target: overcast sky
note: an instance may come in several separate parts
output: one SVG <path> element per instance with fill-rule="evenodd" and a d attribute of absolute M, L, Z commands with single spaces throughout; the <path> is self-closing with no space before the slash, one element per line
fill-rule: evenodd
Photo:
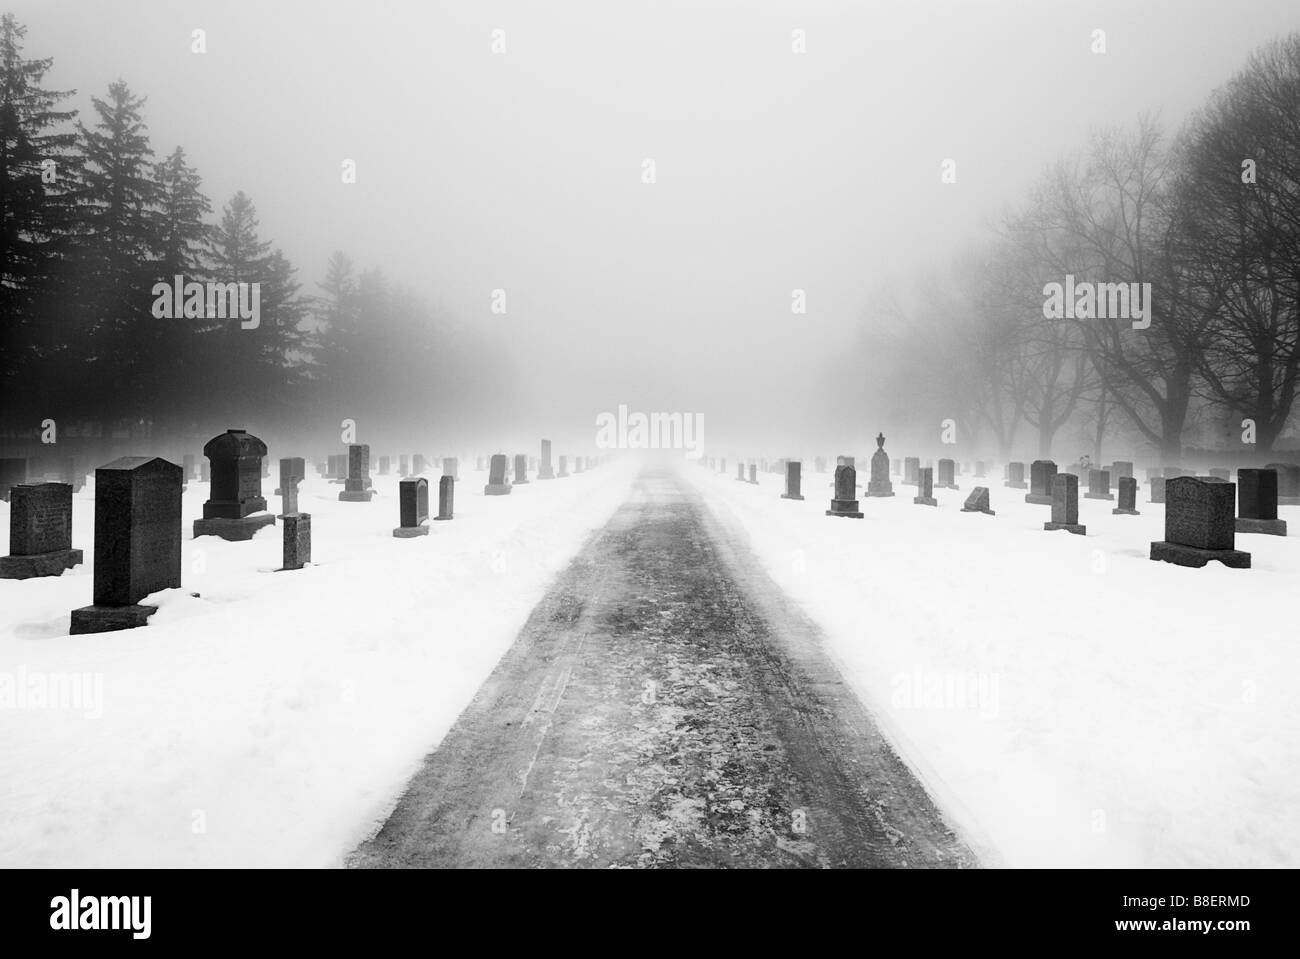
<path fill-rule="evenodd" d="M 801 395 L 869 307 L 873 290 L 943 264 L 1056 156 L 1082 143 L 1090 126 L 1128 121 L 1158 109 L 1172 126 L 1230 76 L 1260 42 L 1300 27 L 1297 0 L 1128 0 L 1124 3 L 740 2 L 344 2 L 123 0 L 11 2 L 7 4 L 29 28 L 27 55 L 56 57 L 48 85 L 76 89 L 82 110 L 119 75 L 147 99 L 147 122 L 158 153 L 183 144 L 216 208 L 241 188 L 257 203 L 264 234 L 287 252 L 310 290 L 337 248 L 444 303 L 465 323 L 488 327 L 520 362 L 522 387 L 550 413 L 583 417 L 622 402 L 644 410 L 703 412 L 723 427 L 742 411 L 779 421 L 786 406 L 781 378 L 791 376 Z M 807 290 L 807 315 L 791 315 L 791 290 Z M 957 160 L 957 184 L 940 184 L 940 161 Z M 357 161 L 358 183 L 340 183 L 342 159 Z M 1106 30 L 1108 53 L 1088 50 L 1093 28 Z M 189 52 L 195 28 L 207 30 L 207 54 Z M 496 288 L 507 290 L 507 316 L 489 310 Z M 806 54 L 791 52 L 794 29 L 806 31 Z M 506 53 L 491 52 L 494 29 L 504 30 Z M 646 158 L 656 164 L 656 184 L 641 182 Z"/>

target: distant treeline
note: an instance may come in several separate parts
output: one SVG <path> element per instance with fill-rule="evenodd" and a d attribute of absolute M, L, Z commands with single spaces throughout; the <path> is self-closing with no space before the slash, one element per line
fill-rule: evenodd
<path fill-rule="evenodd" d="M 944 276 L 926 277 L 914 298 L 882 294 L 863 327 L 862 352 L 851 361 L 871 377 L 861 388 L 892 420 L 918 427 L 954 420 L 959 438 L 1002 456 L 1089 453 L 1099 461 L 1141 449 L 1175 463 L 1189 442 L 1250 456 L 1286 445 L 1300 382 L 1300 34 L 1268 44 L 1172 137 L 1149 117 L 1128 128 L 1094 130 L 1084 148 L 1062 159 L 1033 184 L 1022 206 L 1001 218 L 987 240 L 970 250 Z M 1147 316 L 1101 315 L 1131 293 L 1150 293 Z M 1064 315 L 1051 315 L 1050 283 L 1079 291 Z"/>
<path fill-rule="evenodd" d="M 93 116 L 81 119 L 64 102 L 76 92 L 48 90 L 43 83 L 53 60 L 24 58 L 25 28 L 7 13 L 0 26 L 0 435 L 27 434 L 45 420 L 102 424 L 105 432 L 184 438 L 236 425 L 271 430 L 309 424 L 336 430 L 342 417 L 381 422 L 428 420 L 430 410 L 453 395 L 462 403 L 492 394 L 486 353 L 437 309 L 373 269 L 358 271 L 344 253 L 333 254 L 314 295 L 305 292 L 289 259 L 261 234 L 254 202 L 241 191 L 228 201 L 216 219 L 199 177 L 180 145 L 161 158 L 153 152 L 144 118 L 144 101 L 119 80 L 93 101 Z M 154 287 L 179 275 L 195 283 L 257 284 L 259 313 L 256 326 L 229 315 L 166 315 Z"/>

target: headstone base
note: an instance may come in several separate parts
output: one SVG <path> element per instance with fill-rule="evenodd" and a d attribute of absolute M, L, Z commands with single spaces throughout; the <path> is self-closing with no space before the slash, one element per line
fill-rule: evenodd
<path fill-rule="evenodd" d="M 484 487 L 484 495 L 508 495 L 511 490 L 510 484 L 489 484 Z"/>
<path fill-rule="evenodd" d="M 530 481 L 526 479 L 518 479 L 514 480 L 513 485 L 527 485 Z"/>
<path fill-rule="evenodd" d="M 198 519 L 194 521 L 193 530 L 194 539 L 204 535 L 213 535 L 229 541 L 249 541 L 260 528 L 275 525 L 275 516 L 270 514 L 259 514 L 238 519 L 222 518 Z"/>
<path fill-rule="evenodd" d="M 40 554 L 0 557 L 0 579 L 24 579 L 37 577 L 60 576 L 64 570 L 82 564 L 84 552 L 80 549 L 69 549 Z"/>
<path fill-rule="evenodd" d="M 935 488 L 954 490 L 959 490 L 961 486 L 954 484 L 935 484 Z"/>
<path fill-rule="evenodd" d="M 539 480 L 551 480 L 555 478 L 554 472 L 541 472 L 535 477 Z"/>
<path fill-rule="evenodd" d="M 859 501 L 853 500 L 842 500 L 832 499 L 831 504 L 831 509 L 827 510 L 825 515 L 832 516 L 837 516 L 851 518 L 863 518 L 864 514 L 858 510 Z"/>
<path fill-rule="evenodd" d="M 915 505 L 919 505 L 934 506 L 938 506 L 937 498 L 917 496 L 912 498 Z"/>
<path fill-rule="evenodd" d="M 352 491 L 346 490 L 338 494 L 338 500 L 341 502 L 370 502 L 374 495 L 374 489 L 366 489 L 364 490 Z"/>
<path fill-rule="evenodd" d="M 1240 533 L 1253 533 L 1282 536 L 1287 536 L 1287 524 L 1285 520 L 1277 519 L 1266 519 L 1244 518 L 1237 517 L 1235 521 L 1235 532 Z"/>
<path fill-rule="evenodd" d="M 1053 502 L 1053 498 L 1051 494 L 1039 494 L 1029 493 L 1025 495 L 1025 502 L 1038 505 L 1046 505 L 1050 506 Z"/>
<path fill-rule="evenodd" d="M 796 495 L 782 493 L 781 498 L 793 500 L 803 500 L 806 498 L 801 495 L 795 494 Z"/>
<path fill-rule="evenodd" d="M 871 497 L 893 497 L 895 494 L 892 488 L 892 483 L 882 484 L 869 483 L 866 496 Z"/>
<path fill-rule="evenodd" d="M 1209 561 L 1216 560 L 1231 568 L 1251 568 L 1251 553 L 1237 550 L 1209 550 L 1162 541 L 1151 543 L 1150 559 L 1168 562 L 1187 567 L 1198 568 L 1204 567 Z"/>
<path fill-rule="evenodd" d="M 1139 511 L 1135 509 L 1115 508 L 1111 510 L 1113 515 L 1141 515 Z"/>
<path fill-rule="evenodd" d="M 1114 501 L 1114 495 L 1109 493 L 1095 493 L 1089 492 L 1084 494 L 1084 498 L 1088 499 L 1105 500 Z"/>
<path fill-rule="evenodd" d="M 1072 534 L 1081 535 L 1086 535 L 1086 525 L 1080 524 L 1073 524 L 1046 522 L 1044 525 L 1044 531 L 1066 530 Z"/>
<path fill-rule="evenodd" d="M 70 635 L 115 631 L 136 628 L 146 625 L 147 619 L 157 611 L 157 607 L 137 604 L 124 606 L 109 606 L 93 605 L 76 609 L 71 612 Z"/>
<path fill-rule="evenodd" d="M 980 509 L 964 506 L 961 508 L 961 512 L 981 513 L 992 516 L 996 515 L 996 511 L 989 509 Z"/>
<path fill-rule="evenodd" d="M 392 535 L 397 538 L 411 538 L 428 535 L 430 527 L 423 525 L 410 527 L 398 527 L 393 529 Z"/>
<path fill-rule="evenodd" d="M 1004 481 L 1004 487 L 1016 489 L 1027 489 L 1028 485 L 1024 482 L 1016 482 Z M 1050 503 L 1050 496 L 1049 501 Z"/>

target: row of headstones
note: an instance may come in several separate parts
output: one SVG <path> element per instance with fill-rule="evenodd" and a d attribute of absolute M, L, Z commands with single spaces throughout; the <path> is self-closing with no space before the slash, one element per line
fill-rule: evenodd
<path fill-rule="evenodd" d="M 1277 518 L 1280 467 L 1287 469 L 1286 464 L 1273 464 L 1265 469 L 1238 469 L 1238 485 L 1215 469 L 1210 476 L 1161 476 L 1161 491 L 1167 494 L 1164 541 L 1151 543 L 1150 558 L 1200 568 L 1213 558 L 1233 567 L 1250 568 L 1250 554 L 1235 549 L 1235 532 L 1286 535 L 1286 522 Z M 1078 523 L 1078 476 L 1072 473 L 1057 474 L 1053 461 L 1036 461 L 1031 468 L 1032 488 L 1025 501 L 1052 505 L 1051 519 L 1044 523 L 1044 530 L 1064 530 L 1081 535 L 1086 534 L 1086 527 Z M 863 519 L 857 496 L 856 469 L 852 457 L 840 457 L 835 476 L 835 493 L 826 515 Z M 867 496 L 893 496 L 889 465 L 883 434 L 878 436 Z M 1120 461 L 1112 465 L 1119 474 L 1120 501 L 1113 515 L 1136 515 L 1136 484 L 1131 463 Z M 916 469 L 918 494 L 913 500 L 916 505 L 936 506 L 932 467 L 920 468 L 917 459 Z M 990 507 L 988 487 L 976 486 L 966 500 L 961 511 L 996 515 Z M 800 499 L 801 463 L 787 460 L 785 499 Z M 1109 492 L 1109 470 L 1090 472 L 1090 498 L 1113 500 Z M 1023 485 L 1023 464 L 1010 464 L 1008 485 Z M 954 488 L 949 460 L 947 488 Z"/>
<path fill-rule="evenodd" d="M 56 482 L 71 485 L 76 493 L 84 486 L 85 474 L 78 456 L 56 458 L 40 458 L 32 462 L 25 458 L 0 458 L 0 500 L 9 501 L 10 491 L 14 486 L 31 484 L 35 480 Z"/>

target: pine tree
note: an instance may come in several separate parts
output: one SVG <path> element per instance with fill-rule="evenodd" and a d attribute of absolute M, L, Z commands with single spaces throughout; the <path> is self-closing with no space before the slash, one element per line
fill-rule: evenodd
<path fill-rule="evenodd" d="M 93 129 L 78 123 L 79 142 L 85 166 L 77 196 L 79 205 L 75 253 L 74 296 L 84 336 L 90 351 L 86 390 L 88 398 L 109 415 L 148 418 L 156 409 L 157 340 L 160 322 L 152 318 L 154 271 L 150 254 L 163 245 L 154 232 L 159 187 L 153 176 L 152 153 L 140 111 L 145 101 L 133 95 L 122 80 L 111 83 L 107 99 L 91 99 L 98 119 Z"/>
<path fill-rule="evenodd" d="M 66 228 L 69 203 L 67 185 L 75 180 L 76 163 L 70 151 L 76 139 L 72 130 L 60 128 L 76 116 L 75 110 L 61 111 L 57 105 L 76 91 L 50 91 L 41 86 L 53 59 L 25 59 L 22 54 L 26 29 L 9 13 L 0 17 L 0 257 L 0 410 L 16 418 L 29 413 L 29 405 L 53 411 L 53 376 L 37 377 L 33 368 L 39 361 L 47 374 L 57 366 L 55 356 L 68 347 L 55 338 L 56 327 L 43 321 L 40 300 L 59 256 L 59 238 Z M 27 384 L 30 403 L 19 401 L 18 382 Z M 41 395 L 30 396 L 34 386 Z"/>

